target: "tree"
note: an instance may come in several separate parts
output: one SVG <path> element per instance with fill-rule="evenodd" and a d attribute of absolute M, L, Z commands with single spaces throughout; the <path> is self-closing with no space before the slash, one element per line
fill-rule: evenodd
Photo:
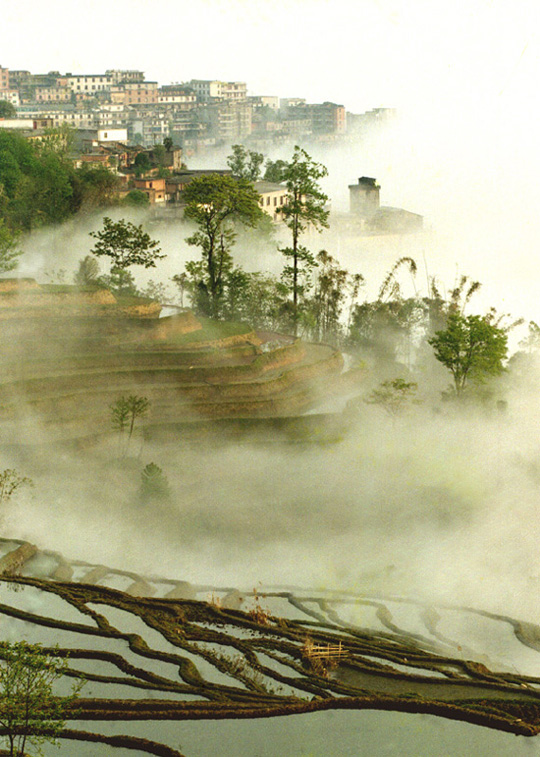
<path fill-rule="evenodd" d="M 23 252 L 18 247 L 18 239 L 19 235 L 10 231 L 3 219 L 0 219 L 0 273 L 5 273 L 17 268 L 18 259 Z"/>
<path fill-rule="evenodd" d="M 265 167 L 264 180 L 274 183 L 280 183 L 284 181 L 286 177 L 286 171 L 288 166 L 287 162 L 281 159 L 275 161 L 267 160 Z"/>
<path fill-rule="evenodd" d="M 249 181 L 254 182 L 260 178 L 262 165 L 264 161 L 264 155 L 255 151 L 247 150 L 242 144 L 236 144 L 232 146 L 232 153 L 227 159 L 227 164 L 231 170 L 233 177 L 240 179 L 245 179 Z"/>
<path fill-rule="evenodd" d="M 134 161 L 135 171 L 136 175 L 140 175 L 148 171 L 152 168 L 152 164 L 149 156 L 147 152 L 139 152 L 136 156 Z"/>
<path fill-rule="evenodd" d="M 5 119 L 14 119 L 17 115 L 17 111 L 15 107 L 11 102 L 4 100 L 0 100 L 0 118 Z"/>
<path fill-rule="evenodd" d="M 481 384 L 487 377 L 501 374 L 504 370 L 503 363 L 507 356 L 507 335 L 505 330 L 492 323 L 489 316 L 482 317 L 477 315 L 465 316 L 459 312 L 452 312 L 448 317 L 446 329 L 437 332 L 427 341 L 434 349 L 435 356 L 452 374 L 455 392 L 458 397 L 462 396 L 469 379 Z"/>
<path fill-rule="evenodd" d="M 141 484 L 139 494 L 141 502 L 145 504 L 154 501 L 167 501 L 170 497 L 170 489 L 167 477 L 161 468 L 156 464 L 152 462 L 145 466 L 141 473 Z"/>
<path fill-rule="evenodd" d="M 401 378 L 396 379 L 384 381 L 364 399 L 364 403 L 377 405 L 384 409 L 386 413 L 394 419 L 399 415 L 403 413 L 405 409 L 411 402 L 415 402 L 414 398 L 417 391 L 417 382 L 407 382 Z"/>
<path fill-rule="evenodd" d="M 79 681 L 73 685 L 70 694 L 60 697 L 53 693 L 54 684 L 62 678 L 68 668 L 67 658 L 59 659 L 44 650 L 40 646 L 22 641 L 15 643 L 0 642 L 0 726 L 3 730 L 3 736 L 8 741 L 10 757 L 24 757 L 30 745 L 41 753 L 40 746 L 47 742 L 58 743 L 58 738 L 65 724 L 65 717 L 69 708 L 76 699 L 85 682 Z"/>
<path fill-rule="evenodd" d="M 112 261 L 111 273 L 117 278 L 117 289 L 122 290 L 125 281 L 129 278 L 126 269 L 133 265 L 140 265 L 146 268 L 156 267 L 156 261 L 164 257 L 156 240 L 152 240 L 148 234 L 143 231 L 142 225 L 137 226 L 129 222 L 122 220 L 115 222 L 104 216 L 103 223 L 103 229 L 97 232 L 90 232 L 90 236 L 98 240 L 90 252 L 97 256 L 109 256 Z"/>
<path fill-rule="evenodd" d="M 329 211 L 325 207 L 328 199 L 327 195 L 323 193 L 318 183 L 320 179 L 327 175 L 327 169 L 322 165 L 313 161 L 306 151 L 297 146 L 294 150 L 293 158 L 284 171 L 284 178 L 287 190 L 287 201 L 280 209 L 285 224 L 292 233 L 292 246 L 279 249 L 285 258 L 291 262 L 286 265 L 284 271 L 285 280 L 290 281 L 293 305 L 294 332 L 297 333 L 299 288 L 300 284 L 299 276 L 301 268 L 312 268 L 315 263 L 313 256 L 304 246 L 300 245 L 300 237 L 309 227 L 320 231 L 328 226 Z"/>
<path fill-rule="evenodd" d="M 163 141 L 163 147 L 164 145 L 166 151 L 169 152 L 172 150 L 173 146 L 173 141 L 171 137 L 165 137 Z"/>
<path fill-rule="evenodd" d="M 74 281 L 77 286 L 82 287 L 96 285 L 98 284 L 99 272 L 99 263 L 93 256 L 88 255 L 79 261 L 79 266 L 77 271 L 74 275 Z"/>
<path fill-rule="evenodd" d="M 119 432 L 119 440 L 122 457 L 126 454 L 133 434 L 136 420 L 146 415 L 150 404 L 147 398 L 134 395 L 122 396 L 110 405 L 112 424 L 113 428 Z M 127 430 L 127 439 L 124 438 Z"/>
<path fill-rule="evenodd" d="M 143 207 L 149 207 L 149 196 L 144 192 L 140 190 L 136 189 L 128 192 L 124 199 L 124 204 L 129 206 L 138 208 Z"/>
<path fill-rule="evenodd" d="M 9 501 L 15 492 L 23 486 L 33 486 L 33 482 L 29 477 L 20 476 L 17 470 L 13 469 L 6 469 L 0 472 L 0 505 L 3 505 L 5 502 Z"/>
<path fill-rule="evenodd" d="M 235 224 L 240 223 L 246 226 L 255 227 L 262 215 L 259 203 L 259 196 L 249 182 L 243 179 L 237 180 L 230 176 L 213 174 L 193 180 L 183 192 L 185 203 L 185 217 L 195 222 L 198 230 L 186 240 L 188 244 L 201 247 L 202 261 L 189 261 L 185 269 L 192 278 L 199 293 L 198 300 L 200 310 L 214 318 L 220 318 L 220 310 L 229 275 L 234 268 L 231 250 L 236 238 Z"/>
<path fill-rule="evenodd" d="M 114 205 L 119 203 L 118 196 L 118 191 L 121 185 L 119 177 L 108 169 L 104 167 L 93 168 L 83 167 L 77 171 L 77 178 L 79 182 L 78 188 L 81 196 L 81 203 L 83 206 L 104 207 Z"/>
<path fill-rule="evenodd" d="M 318 254 L 316 260 L 319 266 L 315 283 L 314 292 L 311 302 L 311 307 L 314 316 L 315 326 L 313 337 L 316 341 L 329 341 L 335 344 L 339 341 L 340 325 L 340 318 L 344 302 L 347 295 L 347 285 L 349 278 L 348 271 L 339 267 L 339 263 L 325 250 L 321 250 Z"/>

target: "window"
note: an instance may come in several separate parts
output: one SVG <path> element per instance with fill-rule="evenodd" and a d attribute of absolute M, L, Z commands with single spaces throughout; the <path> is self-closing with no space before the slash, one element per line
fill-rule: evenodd
<path fill-rule="evenodd" d="M 273 201 L 274 206 L 278 205 L 277 204 L 277 197 L 274 196 Z"/>
<path fill-rule="evenodd" d="M 267 197 L 266 202 L 267 207 L 269 204 L 270 206 L 270 197 Z"/>

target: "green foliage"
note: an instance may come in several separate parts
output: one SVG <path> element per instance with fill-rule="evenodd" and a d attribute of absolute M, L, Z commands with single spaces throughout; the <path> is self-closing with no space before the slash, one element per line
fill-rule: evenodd
<path fill-rule="evenodd" d="M 106 207 L 118 204 L 118 191 L 120 187 L 120 178 L 106 168 L 102 167 L 93 168 L 83 167 L 77 171 L 77 177 L 78 183 L 77 188 L 80 194 L 81 200 L 81 205 L 89 207 Z"/>
<path fill-rule="evenodd" d="M 411 403 L 415 402 L 415 397 L 417 390 L 417 382 L 406 382 L 402 377 L 382 382 L 377 389 L 373 390 L 369 396 L 364 398 L 364 402 L 368 404 L 378 405 L 389 415 L 394 418 L 402 414 Z"/>
<path fill-rule="evenodd" d="M 261 217 L 262 212 L 259 206 L 259 196 L 247 180 L 237 180 L 229 176 L 215 174 L 195 179 L 184 189 L 185 217 L 195 222 L 198 230 L 186 240 L 188 244 L 201 247 L 201 261 L 189 261 L 185 268 L 190 277 L 195 306 L 198 311 L 215 318 L 221 317 L 225 293 L 236 275 L 231 251 L 236 238 L 235 223 L 253 227 L 257 224 Z"/>
<path fill-rule="evenodd" d="M 281 159 L 275 161 L 267 160 L 265 167 L 264 180 L 274 183 L 282 183 L 285 179 L 288 166 L 287 162 Z"/>
<path fill-rule="evenodd" d="M 260 178 L 262 165 L 264 161 L 264 155 L 255 151 L 248 150 L 242 145 L 236 144 L 232 146 L 232 153 L 227 159 L 227 164 L 231 170 L 233 177 L 239 179 L 243 179 L 254 182 Z"/>
<path fill-rule="evenodd" d="M 128 192 L 124 199 L 124 204 L 133 207 L 149 207 L 149 196 L 144 192 L 140 190 L 136 189 Z"/>
<path fill-rule="evenodd" d="M 120 451 L 122 456 L 126 456 L 133 434 L 136 420 L 143 417 L 147 414 L 150 404 L 149 400 L 145 397 L 134 395 L 120 396 L 110 407 L 112 426 L 114 430 L 118 431 Z"/>
<path fill-rule="evenodd" d="M 163 141 L 163 145 L 166 151 L 170 152 L 172 150 L 173 146 L 173 140 L 169 137 L 165 137 Z"/>
<path fill-rule="evenodd" d="M 5 119 L 12 119 L 16 118 L 17 114 L 16 108 L 11 102 L 4 100 L 0 100 L 0 118 Z"/>
<path fill-rule="evenodd" d="M 134 162 L 135 171 L 137 175 L 141 175 L 152 168 L 152 164 L 149 156 L 147 152 L 141 152 L 136 155 Z"/>
<path fill-rule="evenodd" d="M 140 498 L 143 503 L 149 503 L 153 501 L 164 501 L 170 498 L 170 487 L 166 476 L 161 468 L 156 464 L 152 462 L 145 466 L 141 474 L 141 485 L 139 493 Z"/>
<path fill-rule="evenodd" d="M 322 165 L 313 161 L 306 151 L 296 145 L 292 159 L 284 170 L 284 179 L 287 190 L 287 202 L 280 209 L 285 224 L 291 232 L 292 244 L 280 250 L 287 260 L 284 272 L 284 282 L 288 285 L 292 296 L 294 329 L 297 334 L 299 315 L 298 305 L 303 285 L 300 274 L 302 268 L 308 273 L 315 263 L 314 258 L 305 247 L 300 245 L 300 237 L 308 228 L 318 230 L 328 227 L 328 218 L 329 212 L 326 208 L 328 197 L 322 191 L 318 182 L 327 175 L 327 169 Z"/>
<path fill-rule="evenodd" d="M 66 219 L 80 207 L 79 197 L 74 190 L 76 181 L 74 169 L 63 155 L 44 147 L 32 144 L 16 133 L 6 130 L 1 130 L 0 137 L 0 211 L 7 225 L 13 230 L 28 230 L 49 223 L 57 223 Z"/>
<path fill-rule="evenodd" d="M 80 287 L 84 287 L 98 284 L 99 272 L 99 263 L 93 256 L 89 255 L 80 260 L 78 269 L 74 276 L 74 283 Z"/>
<path fill-rule="evenodd" d="M 16 268 L 18 263 L 18 259 L 23 252 L 18 247 L 18 233 L 10 231 L 3 219 L 0 219 L 0 274 L 8 272 Z"/>
<path fill-rule="evenodd" d="M 4 729 L 9 748 L 9 754 L 13 757 L 23 757 L 31 746 L 40 755 L 41 746 L 47 742 L 58 743 L 58 737 L 64 727 L 66 712 L 76 699 L 83 685 L 82 680 L 74 684 L 69 695 L 61 697 L 54 695 L 54 685 L 64 674 L 68 668 L 67 659 L 58 659 L 54 655 L 44 651 L 40 645 L 30 644 L 23 641 L 15 643 L 0 642 L 0 726 Z"/>
<path fill-rule="evenodd" d="M 113 268 L 124 270 L 133 265 L 140 265 L 146 268 L 155 267 L 156 261 L 164 257 L 156 240 L 152 240 L 148 234 L 143 231 L 142 225 L 138 226 L 124 220 L 114 221 L 107 217 L 103 218 L 103 229 L 97 232 L 90 232 L 90 236 L 98 240 L 91 252 L 97 256 L 107 256 L 111 258 Z"/>
<path fill-rule="evenodd" d="M 473 316 L 466 316 L 454 311 L 448 317 L 446 329 L 437 332 L 428 341 L 433 348 L 435 356 L 451 373 L 453 378 L 455 394 L 459 397 L 463 394 L 469 379 L 477 383 L 482 383 L 487 377 L 501 374 L 504 370 L 503 363 L 507 356 L 507 335 L 505 330 L 493 324 L 489 317 Z"/>

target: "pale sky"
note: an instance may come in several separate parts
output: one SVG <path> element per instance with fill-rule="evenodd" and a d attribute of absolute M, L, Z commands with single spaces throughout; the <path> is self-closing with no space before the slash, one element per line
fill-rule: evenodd
<path fill-rule="evenodd" d="M 511 92 L 512 102 L 522 104 L 535 97 L 540 68 L 538 40 L 540 5 L 536 0 L 469 0 L 455 3 L 447 0 L 191 0 L 95 0 L 83 3 L 78 0 L 31 0 L 23 4 L 8 0 L 0 0 L 0 66 L 37 72 L 101 73 L 108 68 L 135 68 L 145 70 L 148 79 L 166 83 L 200 77 L 247 81 L 250 93 L 306 97 L 310 101 L 333 100 L 358 113 L 373 107 L 432 107 L 451 112 L 456 108 L 492 107 Z"/>

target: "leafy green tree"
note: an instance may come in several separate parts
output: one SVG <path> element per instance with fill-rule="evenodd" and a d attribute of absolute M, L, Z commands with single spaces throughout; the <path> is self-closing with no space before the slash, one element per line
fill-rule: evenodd
<path fill-rule="evenodd" d="M 0 274 L 8 272 L 15 269 L 22 251 L 18 246 L 18 234 L 10 231 L 3 219 L 0 219 Z"/>
<path fill-rule="evenodd" d="M 156 464 L 152 462 L 145 466 L 141 474 L 141 485 L 139 495 L 142 503 L 148 503 L 154 501 L 167 501 L 170 497 L 170 489 L 167 477 L 161 468 Z"/>
<path fill-rule="evenodd" d="M 314 330 L 312 336 L 315 340 L 335 343 L 339 342 L 341 328 L 340 321 L 342 310 L 347 294 L 347 284 L 349 277 L 348 271 L 341 268 L 336 260 L 325 250 L 321 250 L 316 257 L 318 267 L 313 296 L 311 300 L 311 307 L 314 317 Z"/>
<path fill-rule="evenodd" d="M 122 456 L 126 455 L 134 432 L 136 420 L 143 417 L 147 414 L 150 404 L 149 400 L 145 397 L 135 395 L 121 396 L 110 406 L 112 426 L 119 434 L 119 444 Z"/>
<path fill-rule="evenodd" d="M 264 180 L 274 183 L 280 183 L 286 180 L 286 171 L 288 166 L 287 162 L 281 159 L 275 161 L 267 160 L 265 167 Z"/>
<path fill-rule="evenodd" d="M 262 165 L 264 161 L 264 155 L 255 151 L 247 150 L 242 144 L 236 144 L 232 146 L 232 153 L 227 159 L 227 164 L 231 170 L 233 177 L 254 182 L 260 178 Z"/>
<path fill-rule="evenodd" d="M 99 274 L 99 263 L 93 256 L 89 255 L 80 260 L 78 269 L 74 275 L 74 280 L 75 284 L 81 287 L 90 286 L 98 284 Z"/>
<path fill-rule="evenodd" d="M 149 196 L 144 192 L 140 190 L 135 189 L 128 192 L 124 199 L 124 204 L 129 206 L 138 208 L 143 207 L 149 207 Z"/>
<path fill-rule="evenodd" d="M 407 382 L 401 378 L 396 379 L 384 381 L 364 399 L 365 403 L 379 406 L 393 419 L 402 414 L 411 403 L 415 402 L 415 398 L 417 390 L 417 382 Z"/>
<path fill-rule="evenodd" d="M 67 658 L 60 659 L 44 650 L 38 645 L 22 641 L 16 643 L 0 642 L 0 726 L 3 738 L 7 740 L 10 757 L 24 757 L 31 747 L 41 754 L 40 746 L 48 742 L 58 743 L 58 738 L 65 725 L 65 719 L 68 709 L 73 705 L 84 683 L 83 681 L 76 682 L 67 696 L 59 696 L 54 694 L 54 686 L 63 676 L 68 668 Z"/>
<path fill-rule="evenodd" d="M 5 119 L 14 119 L 17 115 L 17 111 L 15 107 L 11 102 L 4 100 L 0 100 L 0 118 Z"/>
<path fill-rule="evenodd" d="M 189 262 L 186 266 L 186 270 L 193 280 L 197 295 L 198 308 L 204 313 L 216 318 L 220 318 L 222 302 L 228 279 L 234 267 L 231 251 L 236 238 L 235 223 L 254 227 L 263 215 L 259 205 L 259 196 L 248 181 L 242 179 L 237 180 L 230 176 L 213 174 L 194 179 L 183 192 L 185 204 L 185 217 L 196 224 L 198 230 L 186 240 L 189 245 L 200 247 L 202 260 Z"/>
<path fill-rule="evenodd" d="M 74 188 L 76 182 L 74 169 L 65 156 L 31 143 L 18 134 L 8 130 L 0 130 L 0 192 L 3 218 L 11 230 L 28 230 L 45 224 L 61 222 L 78 210 L 80 201 Z"/>
<path fill-rule="evenodd" d="M 284 269 L 284 279 L 289 285 L 292 296 L 294 329 L 295 335 L 297 332 L 299 315 L 298 306 L 301 284 L 300 275 L 301 269 L 310 270 L 316 265 L 313 255 L 300 243 L 301 235 L 309 229 L 321 230 L 328 226 L 327 195 L 322 192 L 318 182 L 327 175 L 327 169 L 322 165 L 313 161 L 306 151 L 296 145 L 292 159 L 283 173 L 287 192 L 287 201 L 280 210 L 285 224 L 290 230 L 292 237 L 291 247 L 280 248 L 281 252 L 288 261 Z"/>
<path fill-rule="evenodd" d="M 118 194 L 121 184 L 119 177 L 107 168 L 103 167 L 93 168 L 83 167 L 77 172 L 78 188 L 80 195 L 81 205 L 93 207 L 105 207 L 115 205 L 119 203 Z"/>
<path fill-rule="evenodd" d="M 479 383 L 484 382 L 487 377 L 499 375 L 504 371 L 503 364 L 507 356 L 507 334 L 505 330 L 493 324 L 490 317 L 477 315 L 465 316 L 458 312 L 453 312 L 448 317 L 446 328 L 437 332 L 428 341 L 433 348 L 436 359 L 444 365 L 452 374 L 456 397 L 462 396 L 469 380 Z"/>
<path fill-rule="evenodd" d="M 139 265 L 147 268 L 156 267 L 156 261 L 164 257 L 156 240 L 152 240 L 148 234 L 144 232 L 142 226 L 121 220 L 115 222 L 104 216 L 103 223 L 103 229 L 97 232 L 90 232 L 90 236 L 98 240 L 90 252 L 97 256 L 108 256 L 111 260 L 111 274 L 115 280 L 115 287 L 118 292 L 126 287 L 129 280 L 128 268 L 134 265 Z"/>
<path fill-rule="evenodd" d="M 135 173 L 139 176 L 148 171 L 152 168 L 152 164 L 149 156 L 147 152 L 139 152 L 136 156 L 134 161 Z"/>
<path fill-rule="evenodd" d="M 173 142 L 172 138 L 168 137 L 165 137 L 163 141 L 163 145 L 166 151 L 169 152 L 172 150 L 173 146 Z"/>
<path fill-rule="evenodd" d="M 384 370 L 395 363 L 405 359 L 409 363 L 413 342 L 413 335 L 422 329 L 425 324 L 427 305 L 419 296 L 405 297 L 398 276 L 399 270 L 406 268 L 413 278 L 416 272 L 416 264 L 412 258 L 404 257 L 397 260 L 383 280 L 376 300 L 363 302 L 354 306 L 350 315 L 350 323 L 348 341 L 350 349 L 365 352 L 374 360 L 378 367 Z"/>

